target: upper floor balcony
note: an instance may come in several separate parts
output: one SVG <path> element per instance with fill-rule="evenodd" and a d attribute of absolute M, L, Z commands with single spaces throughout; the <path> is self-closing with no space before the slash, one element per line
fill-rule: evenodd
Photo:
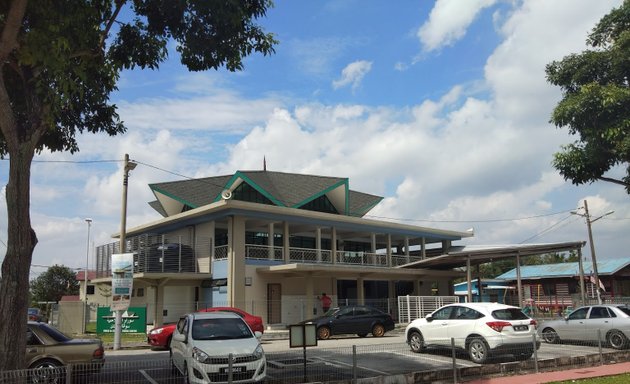
<path fill-rule="evenodd" d="M 188 236 L 161 235 L 141 235 L 126 239 L 126 252 L 134 254 L 134 273 L 192 273 L 207 274 L 211 273 L 211 260 L 228 260 L 228 245 L 215 246 L 211 238 L 198 238 L 194 241 L 187 241 Z M 273 265 L 294 263 L 338 265 L 352 265 L 379 268 L 390 268 L 399 266 L 424 259 L 420 256 L 380 252 L 371 252 L 338 250 L 334 252 L 328 249 L 320 249 L 293 247 L 270 246 L 255 244 L 245 244 L 245 259 L 264 264 Z M 114 242 L 96 247 L 96 263 L 97 277 L 111 277 L 111 258 L 112 254 L 120 253 L 120 242 Z"/>

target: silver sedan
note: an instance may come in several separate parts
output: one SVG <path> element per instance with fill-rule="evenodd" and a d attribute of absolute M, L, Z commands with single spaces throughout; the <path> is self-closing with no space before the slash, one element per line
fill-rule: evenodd
<path fill-rule="evenodd" d="M 543 340 L 548 343 L 558 343 L 564 341 L 572 341 L 595 342 L 599 340 L 609 344 L 612 348 L 619 349 L 623 349 L 629 347 L 630 331 L 630 308 L 622 305 L 594 305 L 581 307 L 572 312 L 567 316 L 561 319 L 548 321 L 543 322 L 539 327 L 539 331 Z"/>

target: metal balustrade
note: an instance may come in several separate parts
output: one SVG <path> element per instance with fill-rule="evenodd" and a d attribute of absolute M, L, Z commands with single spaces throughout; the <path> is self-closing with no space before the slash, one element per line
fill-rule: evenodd
<path fill-rule="evenodd" d="M 134 273 L 211 273 L 211 260 L 226 260 L 228 256 L 228 245 L 213 245 L 213 238 L 193 237 L 189 235 L 169 234 L 146 234 L 144 235 L 131 237 L 126 240 L 126 252 L 134 254 Z M 357 251 L 348 251 L 338 250 L 334 255 L 331 250 L 324 249 L 289 247 L 288 258 L 289 263 L 355 265 L 385 268 L 399 266 L 422 259 L 416 256 L 392 255 L 388 258 L 388 254 Z M 251 260 L 264 260 L 282 262 L 286 261 L 284 247 L 252 244 L 245 244 L 245 258 Z M 120 242 L 114 242 L 96 247 L 96 268 L 98 277 L 111 277 L 111 254 L 120 253 Z"/>
<path fill-rule="evenodd" d="M 283 254 L 283 248 L 281 247 L 260 245 L 246 245 L 246 259 L 263 260 L 270 260 L 281 261 L 284 259 Z"/>

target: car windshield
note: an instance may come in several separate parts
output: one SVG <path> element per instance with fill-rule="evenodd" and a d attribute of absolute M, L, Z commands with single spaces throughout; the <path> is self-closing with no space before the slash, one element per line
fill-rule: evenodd
<path fill-rule="evenodd" d="M 493 317 L 500 320 L 521 320 L 530 319 L 518 308 L 504 308 L 506 309 L 501 309 L 493 311 L 492 314 Z"/>
<path fill-rule="evenodd" d="M 223 340 L 236 339 L 251 338 L 253 336 L 248 326 L 239 318 L 212 318 L 210 319 L 195 319 L 192 328 L 192 338 L 196 340 Z"/>

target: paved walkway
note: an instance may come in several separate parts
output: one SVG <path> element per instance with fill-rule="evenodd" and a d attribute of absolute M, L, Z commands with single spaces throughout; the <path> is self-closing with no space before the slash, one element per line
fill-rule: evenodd
<path fill-rule="evenodd" d="M 560 381 L 582 379 L 596 377 L 616 375 L 630 372 L 630 362 L 619 363 L 607 365 L 589 367 L 585 367 L 560 371 L 546 372 L 521 375 L 492 378 L 484 378 L 466 382 L 466 384 L 537 384 L 555 382 Z"/>

